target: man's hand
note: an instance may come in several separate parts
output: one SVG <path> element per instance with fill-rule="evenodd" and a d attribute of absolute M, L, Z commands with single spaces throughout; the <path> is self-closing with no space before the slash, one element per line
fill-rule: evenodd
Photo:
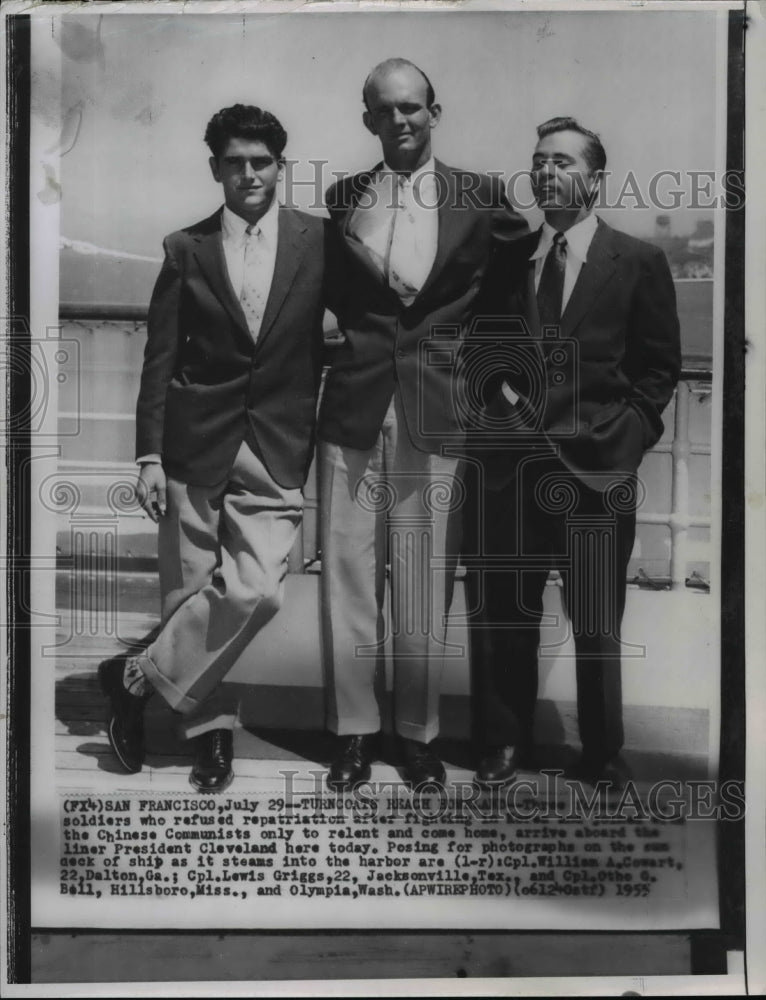
<path fill-rule="evenodd" d="M 136 493 L 142 507 L 153 521 L 157 524 L 159 517 L 165 515 L 167 507 L 167 500 L 166 496 L 167 486 L 166 475 L 160 462 L 149 462 L 141 465 L 139 479 L 136 488 Z"/>
<path fill-rule="evenodd" d="M 495 420 L 503 420 L 507 419 L 514 409 L 520 398 L 518 394 L 512 389 L 508 382 L 504 380 L 501 385 L 500 390 L 494 394 L 484 408 L 485 415 Z"/>

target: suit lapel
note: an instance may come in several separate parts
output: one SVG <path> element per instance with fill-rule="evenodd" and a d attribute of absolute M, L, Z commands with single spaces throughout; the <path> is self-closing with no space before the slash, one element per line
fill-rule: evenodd
<path fill-rule="evenodd" d="M 259 334 L 256 343 L 256 350 L 260 350 L 273 327 L 282 306 L 299 270 L 306 247 L 304 234 L 307 228 L 299 221 L 298 216 L 290 210 L 280 207 L 278 214 L 278 240 L 274 271 L 269 294 L 266 304 Z"/>
<path fill-rule="evenodd" d="M 349 203 L 344 212 L 341 225 L 341 231 L 346 245 L 349 251 L 380 288 L 392 295 L 396 295 L 385 280 L 380 270 L 376 265 L 362 242 L 350 233 L 350 224 L 361 197 L 371 183 L 373 178 L 383 165 L 382 161 L 369 171 L 354 176 L 351 181 L 351 189 Z"/>
<path fill-rule="evenodd" d="M 194 236 L 197 243 L 194 253 L 202 272 L 214 293 L 237 326 L 251 339 L 245 315 L 231 285 L 226 266 L 222 240 L 221 219 L 222 209 L 217 214 L 210 218 L 210 228 Z"/>
<path fill-rule="evenodd" d="M 460 224 L 468 214 L 455 209 L 457 186 L 455 177 L 452 171 L 438 160 L 434 159 L 434 164 L 439 198 L 437 210 L 438 214 L 437 247 L 433 265 L 415 300 L 417 302 L 427 295 L 432 285 L 442 273 L 451 251 L 460 241 L 459 234 Z"/>
<path fill-rule="evenodd" d="M 619 256 L 613 247 L 610 228 L 600 221 L 589 247 L 586 260 L 581 269 L 561 319 L 562 336 L 570 336 L 587 313 L 603 287 L 615 271 L 614 257 Z"/>
<path fill-rule="evenodd" d="M 412 305 L 419 304 L 429 293 L 434 284 L 443 274 L 451 253 L 461 242 L 461 229 L 470 219 L 469 213 L 457 211 L 452 208 L 455 203 L 457 191 L 457 183 L 454 172 L 435 158 L 434 167 L 438 190 L 438 224 L 436 253 L 433 264 Z M 349 224 L 361 196 L 371 179 L 384 164 L 380 163 L 368 173 L 359 175 L 355 178 L 351 202 L 343 218 L 342 229 L 346 243 L 352 253 L 364 266 L 380 287 L 398 300 L 398 296 L 390 287 L 362 244 L 350 235 Z"/>
<path fill-rule="evenodd" d="M 536 231 L 521 241 L 522 252 L 526 261 L 524 268 L 523 277 L 520 283 L 520 292 L 523 303 L 523 310 L 531 336 L 537 339 L 541 338 L 541 332 L 535 285 L 535 261 L 528 258 L 535 250 L 539 242 L 540 232 Z"/>
<path fill-rule="evenodd" d="M 300 266 L 305 249 L 304 227 L 289 209 L 280 208 L 278 216 L 278 238 L 274 272 L 261 326 L 255 345 L 257 351 L 272 328 Z M 253 340 L 242 307 L 230 283 L 222 243 L 221 212 L 209 219 L 210 228 L 195 236 L 197 243 L 194 253 L 202 272 L 216 296 L 252 346 Z"/>
<path fill-rule="evenodd" d="M 535 261 L 529 259 L 538 245 L 540 232 L 535 231 L 514 242 L 498 252 L 493 268 L 502 267 L 499 274 L 495 269 L 494 284 L 502 284 L 501 291 L 492 295 L 492 305 L 501 315 L 523 315 L 532 338 L 539 338 L 541 334 L 535 287 Z"/>
<path fill-rule="evenodd" d="M 526 308 L 525 312 L 530 332 L 533 337 L 539 339 L 542 335 L 535 285 L 535 265 L 534 261 L 530 261 L 527 267 L 525 292 L 526 300 Z"/>

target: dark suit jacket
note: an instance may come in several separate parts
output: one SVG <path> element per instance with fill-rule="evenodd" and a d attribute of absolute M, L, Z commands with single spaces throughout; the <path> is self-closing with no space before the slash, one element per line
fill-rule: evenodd
<path fill-rule="evenodd" d="M 529 260 L 539 241 L 538 231 L 511 245 L 496 248 L 478 304 L 488 329 L 509 330 L 509 317 L 521 318 L 538 351 L 537 357 L 544 383 L 540 406 L 530 406 L 518 436 L 527 439 L 534 430 L 559 449 L 564 462 L 577 473 L 635 472 L 646 450 L 654 445 L 663 432 L 662 412 L 672 396 L 681 368 L 680 337 L 674 286 L 666 258 L 660 249 L 620 232 L 599 221 L 587 255 L 561 319 L 558 345 L 541 335 L 534 285 L 534 262 Z M 504 378 L 519 395 L 522 412 L 533 391 L 533 375 L 526 379 L 516 370 L 497 365 L 487 386 L 485 402 L 498 407 L 498 390 Z M 494 451 L 490 465 L 501 465 L 510 473 L 520 454 L 509 447 L 505 453 Z"/>
<path fill-rule="evenodd" d="M 448 167 L 436 160 L 435 167 L 439 195 L 437 253 L 432 269 L 413 304 L 405 307 L 372 262 L 363 245 L 348 236 L 348 224 L 360 198 L 378 169 L 343 179 L 328 190 L 327 203 L 331 218 L 344 236 L 346 299 L 337 319 L 346 341 L 336 350 L 320 410 L 320 436 L 327 441 L 364 450 L 374 445 L 397 382 L 400 387 L 408 429 L 413 443 L 422 450 L 436 453 L 444 442 L 459 439 L 461 429 L 453 398 L 453 381 L 458 343 L 456 337 L 470 318 L 487 264 L 491 241 L 512 240 L 527 232 L 526 222 L 509 206 L 498 180 Z M 427 340 L 445 349 L 424 356 Z"/>
<path fill-rule="evenodd" d="M 285 489 L 303 486 L 312 455 L 316 406 L 323 348 L 324 272 L 332 241 L 337 239 L 329 222 L 291 209 L 278 209 L 278 244 L 273 278 L 259 335 L 255 343 L 228 277 L 222 243 L 221 210 L 205 220 L 168 236 L 164 242 L 165 260 L 153 292 L 148 316 L 148 335 L 137 408 L 136 457 L 159 452 L 167 473 L 190 485 L 215 485 L 225 479 L 244 440 L 261 458 L 274 479 Z"/>

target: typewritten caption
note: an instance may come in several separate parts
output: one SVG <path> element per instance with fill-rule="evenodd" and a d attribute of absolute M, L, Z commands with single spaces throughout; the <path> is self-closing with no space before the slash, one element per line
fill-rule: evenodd
<path fill-rule="evenodd" d="M 61 797 L 59 891 L 62 896 L 102 898 L 150 897 L 192 902 L 218 897 L 249 901 L 260 897 L 374 899 L 378 897 L 468 897 L 650 899 L 659 890 L 665 898 L 682 898 L 687 891 L 686 820 L 682 815 L 669 821 L 650 815 L 607 815 L 590 807 L 590 815 L 566 815 L 562 808 L 550 809 L 551 803 L 519 798 L 510 809 L 507 801 L 465 802 L 443 796 L 402 797 L 394 793 L 370 797 L 236 795 L 230 797 L 83 795 Z"/>

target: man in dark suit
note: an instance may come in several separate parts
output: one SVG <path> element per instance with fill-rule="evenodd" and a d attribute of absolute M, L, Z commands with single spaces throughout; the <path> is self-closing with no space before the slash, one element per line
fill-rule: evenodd
<path fill-rule="evenodd" d="M 531 174 L 534 195 L 546 218 L 541 230 L 494 254 L 482 296 L 475 353 L 493 373 L 483 386 L 485 432 L 477 435 L 465 528 L 465 557 L 467 561 L 476 726 L 485 753 L 476 773 L 480 784 L 501 784 L 512 779 L 517 765 L 531 760 L 543 594 L 550 567 L 559 570 L 575 644 L 579 728 L 583 754 L 576 773 L 590 780 L 624 778 L 620 648 L 620 627 L 625 601 L 627 568 L 634 542 L 637 500 L 642 490 L 636 474 L 644 453 L 655 444 L 664 429 L 661 413 L 671 398 L 680 370 L 680 340 L 673 282 L 666 259 L 659 249 L 612 229 L 594 215 L 591 208 L 607 158 L 599 138 L 570 118 L 554 118 L 539 127 Z"/>
<path fill-rule="evenodd" d="M 235 105 L 214 115 L 205 132 L 213 178 L 222 185 L 225 205 L 212 216 L 165 239 L 165 260 L 152 296 L 148 320 L 148 335 L 137 408 L 137 459 L 140 465 L 139 496 L 146 511 L 159 525 L 159 563 L 163 623 L 157 638 L 140 655 L 109 660 L 100 666 L 101 684 L 110 701 L 109 737 L 114 752 L 126 772 L 139 772 L 144 758 L 142 706 L 155 690 L 181 715 L 186 738 L 196 738 L 197 753 L 190 780 L 199 791 L 221 791 L 232 781 L 232 733 L 237 707 L 221 682 L 257 630 L 275 614 L 281 602 L 288 557 L 302 519 L 302 490 L 313 451 L 316 400 L 321 371 L 325 265 L 334 233 L 329 222 L 278 206 L 274 193 L 282 170 L 286 133 L 274 115 L 251 106 Z"/>
<path fill-rule="evenodd" d="M 322 505 L 322 584 L 324 653 L 329 699 L 328 725 L 341 739 L 327 779 L 331 787 L 346 787 L 369 777 L 381 721 L 374 683 L 386 640 L 383 611 L 387 561 L 390 565 L 395 730 L 402 739 L 406 777 L 413 784 L 445 780 L 444 768 L 428 746 L 438 733 L 439 681 L 444 654 L 445 616 L 449 605 L 459 526 L 455 505 L 457 458 L 447 449 L 460 443 L 460 426 L 453 401 L 455 347 L 473 309 L 493 239 L 515 238 L 527 227 L 509 205 L 497 180 L 446 166 L 432 156 L 431 135 L 442 115 L 430 82 L 422 71 L 405 59 L 390 59 L 374 68 L 363 85 L 364 125 L 381 143 L 384 160 L 369 171 L 341 180 L 326 193 L 329 212 L 345 243 L 348 296 L 338 321 L 346 339 L 336 352 L 320 410 Z"/>

